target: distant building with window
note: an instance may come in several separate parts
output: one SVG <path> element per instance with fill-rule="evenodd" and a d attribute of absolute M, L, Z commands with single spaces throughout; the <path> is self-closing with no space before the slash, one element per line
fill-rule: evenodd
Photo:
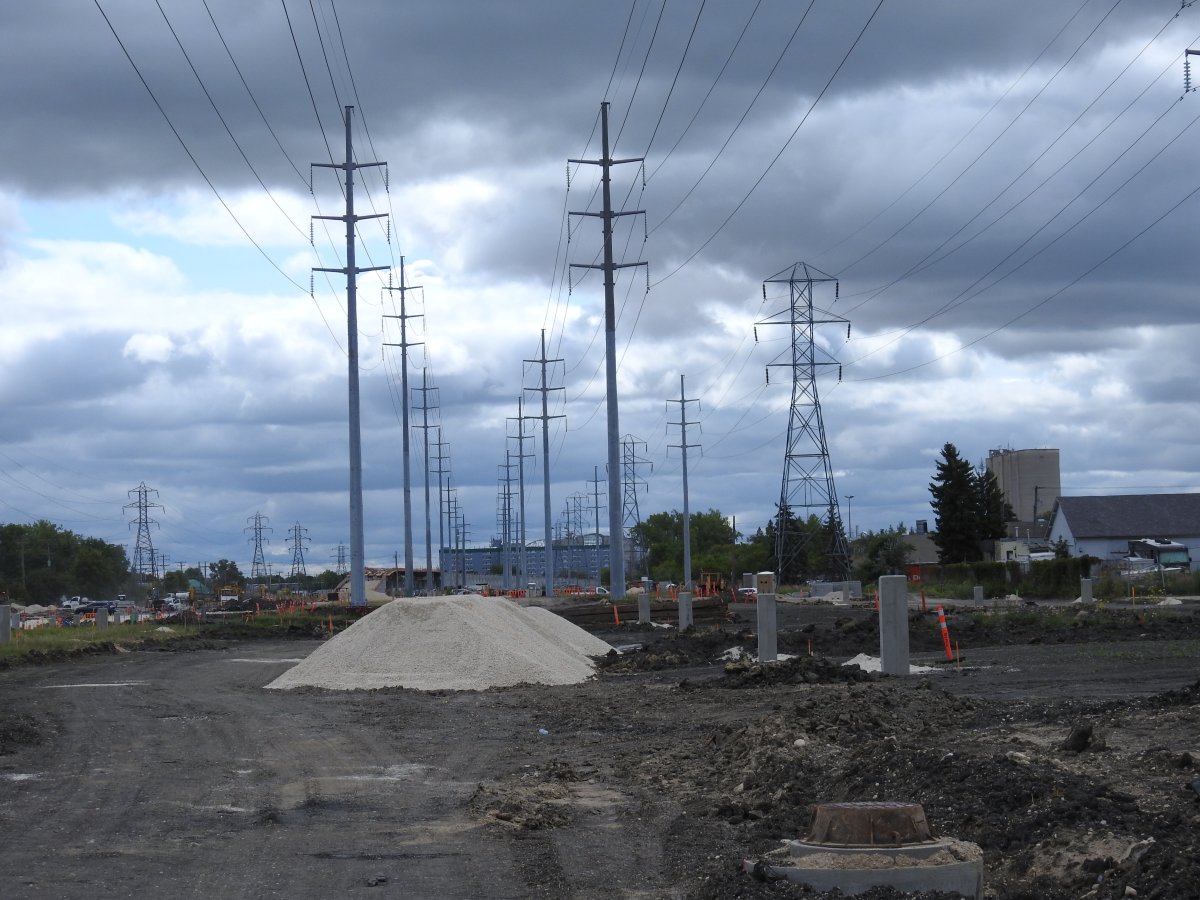
<path fill-rule="evenodd" d="M 485 584 L 496 589 L 504 586 L 503 575 L 506 557 L 511 574 L 508 584 L 514 588 L 525 588 L 518 583 L 520 544 L 513 544 L 506 549 L 498 538 L 486 544 L 464 548 L 443 547 L 438 551 L 443 583 L 449 587 L 471 587 Z M 554 544 L 555 578 L 556 585 L 594 586 L 600 583 L 601 571 L 609 566 L 609 542 L 607 534 L 586 533 L 571 539 L 556 540 Z M 546 560 L 544 541 L 538 540 L 526 543 L 526 560 L 528 580 L 536 584 L 539 591 L 544 584 Z"/>
<path fill-rule="evenodd" d="M 1063 540 L 1072 556 L 1087 555 L 1110 561 L 1129 556 L 1131 542 L 1147 540 L 1178 542 L 1193 551 L 1200 549 L 1200 493 L 1061 497 L 1054 506 L 1049 523 L 1048 540 L 1051 546 Z"/>

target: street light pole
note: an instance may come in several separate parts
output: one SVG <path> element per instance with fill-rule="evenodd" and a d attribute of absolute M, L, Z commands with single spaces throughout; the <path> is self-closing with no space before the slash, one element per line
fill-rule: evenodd
<path fill-rule="evenodd" d="M 845 499 L 847 500 L 847 530 L 848 534 L 847 536 L 849 540 L 853 540 L 852 516 L 851 511 L 851 502 L 855 495 L 845 495 Z"/>

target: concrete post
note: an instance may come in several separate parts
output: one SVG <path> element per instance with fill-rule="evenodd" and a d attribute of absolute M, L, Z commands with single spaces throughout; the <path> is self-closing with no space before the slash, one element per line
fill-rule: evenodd
<path fill-rule="evenodd" d="M 1093 603 L 1093 583 L 1091 578 L 1084 577 L 1080 579 L 1080 595 L 1082 603 Z"/>
<path fill-rule="evenodd" d="M 759 593 L 757 600 L 758 662 L 771 662 L 777 660 L 777 620 L 776 593 Z"/>
<path fill-rule="evenodd" d="M 976 585 L 974 588 L 974 593 L 973 597 L 975 606 L 980 606 L 984 605 L 984 591 L 982 586 Z"/>
<path fill-rule="evenodd" d="M 678 615 L 679 619 L 678 628 L 680 632 L 694 625 L 693 608 L 693 597 L 692 592 L 679 592 L 678 599 Z"/>
<path fill-rule="evenodd" d="M 11 639 L 11 607 L 6 604 L 0 604 L 0 643 L 8 643 Z"/>
<path fill-rule="evenodd" d="M 651 602 L 649 594 L 644 591 L 638 597 L 638 620 L 639 624 L 647 624 L 651 623 Z"/>
<path fill-rule="evenodd" d="M 95 611 L 95 626 L 98 628 L 107 628 L 109 625 L 109 616 L 107 608 L 101 607 Z"/>
<path fill-rule="evenodd" d="M 881 670 L 885 675 L 909 675 L 909 645 L 907 577 L 902 575 L 880 576 L 878 583 Z"/>

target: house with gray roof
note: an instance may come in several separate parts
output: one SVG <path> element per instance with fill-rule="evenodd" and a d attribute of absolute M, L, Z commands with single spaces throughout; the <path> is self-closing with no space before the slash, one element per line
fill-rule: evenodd
<path fill-rule="evenodd" d="M 1128 555 L 1130 541 L 1148 538 L 1175 541 L 1190 548 L 1193 559 L 1200 559 L 1200 493 L 1060 497 L 1053 508 L 1047 537 L 1052 546 L 1063 540 L 1073 556 L 1089 555 L 1104 560 L 1116 560 Z"/>

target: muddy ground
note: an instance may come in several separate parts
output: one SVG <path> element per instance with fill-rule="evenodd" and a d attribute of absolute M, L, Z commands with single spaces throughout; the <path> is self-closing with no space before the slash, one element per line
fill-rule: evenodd
<path fill-rule="evenodd" d="M 780 646 L 797 657 L 768 667 L 721 658 L 733 646 L 754 647 L 752 606 L 720 630 L 682 636 L 628 624 L 600 635 L 630 651 L 604 661 L 596 679 L 576 687 L 527 686 L 482 692 L 266 692 L 261 687 L 316 646 L 311 640 L 256 642 L 222 638 L 191 642 L 174 652 L 120 652 L 0 671 L 0 897 L 216 896 L 229 897 L 836 897 L 784 883 L 755 881 L 739 865 L 806 833 L 815 802 L 881 799 L 920 802 L 936 831 L 983 847 L 987 898 L 1200 898 L 1200 611 L 1191 603 L 1171 610 L 1022 611 L 1004 621 L 964 610 L 948 617 L 960 656 L 947 664 L 933 614 L 913 614 L 912 653 L 936 671 L 899 680 L 839 665 L 841 660 L 879 649 L 874 612 L 809 605 L 781 610 Z M 949 898 L 876 890 L 867 897 Z"/>

